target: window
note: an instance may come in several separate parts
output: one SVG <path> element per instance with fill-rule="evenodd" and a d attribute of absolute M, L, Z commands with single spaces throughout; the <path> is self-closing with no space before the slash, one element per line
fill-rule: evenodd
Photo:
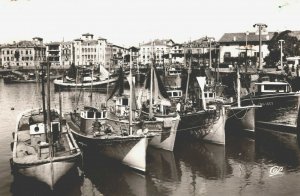
<path fill-rule="evenodd" d="M 231 57 L 231 53 L 229 52 L 225 52 L 224 54 L 224 58 L 228 58 Z"/>
<path fill-rule="evenodd" d="M 240 52 L 239 56 L 242 58 L 245 58 L 246 56 L 246 52 Z"/>
<path fill-rule="evenodd" d="M 176 97 L 178 96 L 178 92 L 173 92 L 173 96 Z"/>
<path fill-rule="evenodd" d="M 126 105 L 127 107 L 128 103 L 128 99 L 127 98 L 123 98 L 125 99 L 122 99 L 122 105 Z"/>
<path fill-rule="evenodd" d="M 88 113 L 87 111 L 87 118 L 94 118 L 94 112 L 93 111 L 89 111 Z"/>
<path fill-rule="evenodd" d="M 259 52 L 254 52 L 254 56 L 257 57 L 259 57 Z M 262 58 L 263 56 L 263 52 L 261 52 Z"/>
<path fill-rule="evenodd" d="M 96 112 L 96 118 L 101 118 L 101 112 Z"/>

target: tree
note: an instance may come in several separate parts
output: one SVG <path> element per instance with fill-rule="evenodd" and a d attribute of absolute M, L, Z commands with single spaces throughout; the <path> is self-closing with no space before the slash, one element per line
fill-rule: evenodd
<path fill-rule="evenodd" d="M 283 40 L 285 41 L 283 45 L 282 46 L 283 57 L 284 61 L 288 56 L 295 56 L 299 55 L 299 50 L 300 46 L 297 38 L 293 36 L 290 35 L 291 31 L 289 30 L 287 30 L 280 33 L 275 32 L 272 38 L 268 44 L 268 49 L 270 52 L 268 56 L 266 56 L 264 60 L 265 60 L 266 64 L 270 66 L 274 66 L 279 62 L 280 58 L 280 45 L 279 40 Z"/>

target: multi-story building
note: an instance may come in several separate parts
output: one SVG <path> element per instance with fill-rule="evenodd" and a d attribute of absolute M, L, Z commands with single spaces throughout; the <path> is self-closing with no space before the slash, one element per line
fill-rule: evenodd
<path fill-rule="evenodd" d="M 51 63 L 51 67 L 57 67 L 61 65 L 61 61 L 60 63 L 61 58 L 59 57 L 61 57 L 60 52 L 60 42 L 52 42 L 47 44 L 46 45 L 46 53 L 48 61 Z"/>
<path fill-rule="evenodd" d="M 60 43 L 61 59 L 61 65 L 64 67 L 69 67 L 73 62 L 74 64 L 74 57 L 75 57 L 74 53 L 74 49 L 73 42 L 62 42 Z"/>
<path fill-rule="evenodd" d="M 161 40 L 157 39 L 155 41 L 149 42 L 145 44 L 141 44 L 140 46 L 140 50 L 139 52 L 140 58 L 139 62 L 142 64 L 150 64 L 154 54 L 155 63 L 160 65 L 164 63 L 163 55 L 166 54 L 170 53 L 170 51 L 173 45 L 174 45 L 174 41 L 170 39 L 165 40 Z"/>
<path fill-rule="evenodd" d="M 136 47 L 133 46 L 129 48 L 126 50 L 126 55 L 129 55 L 129 58 L 131 57 L 132 59 L 133 64 L 135 65 L 139 63 L 139 51 L 140 49 Z M 130 62 L 130 59 L 127 59 L 129 60 Z"/>
<path fill-rule="evenodd" d="M 53 42 L 46 44 L 47 48 L 47 53 L 46 51 L 48 59 L 51 63 L 51 66 L 54 67 L 68 68 L 74 61 L 73 43 L 71 42 Z"/>
<path fill-rule="evenodd" d="M 34 37 L 32 41 L 21 41 L 17 43 L 2 45 L 1 48 L 1 54 L 2 66 L 19 67 L 25 67 L 32 68 L 40 66 L 40 63 L 46 60 L 46 47 L 43 43 L 43 39 L 38 37 Z"/>
<path fill-rule="evenodd" d="M 74 40 L 74 47 L 75 65 L 80 65 L 99 64 L 105 65 L 106 59 L 105 55 L 107 42 L 106 43 L 106 39 L 102 38 L 94 39 L 94 35 L 89 33 L 85 33 L 87 34 L 82 34 L 81 38 L 77 39 Z"/>
<path fill-rule="evenodd" d="M 220 38 L 219 43 L 220 57 L 220 61 L 221 63 L 225 62 L 232 57 L 244 57 L 246 54 L 246 48 L 250 50 L 248 51 L 247 52 L 247 56 L 250 57 L 255 57 L 259 58 L 259 34 L 258 34 L 254 32 L 249 32 L 251 33 L 226 33 Z M 269 54 L 268 45 L 269 41 L 273 38 L 274 32 L 268 32 L 266 33 L 262 33 L 261 36 L 262 43 L 261 48 L 261 60 Z"/>
<path fill-rule="evenodd" d="M 127 52 L 127 49 L 123 47 L 110 43 L 108 43 L 106 47 L 105 60 L 105 67 L 108 68 L 109 68 L 110 65 L 110 68 L 114 69 L 118 67 L 123 63 L 124 57 Z"/>

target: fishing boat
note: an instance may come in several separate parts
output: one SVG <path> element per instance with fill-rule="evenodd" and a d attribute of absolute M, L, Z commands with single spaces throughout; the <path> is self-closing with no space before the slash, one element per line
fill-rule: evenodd
<path fill-rule="evenodd" d="M 201 100 L 199 97 L 193 101 L 193 99 L 186 99 L 183 101 L 178 102 L 176 107 L 181 119 L 179 123 L 178 130 L 178 134 L 182 137 L 189 137 L 217 144 L 225 145 L 225 123 L 227 119 L 227 107 L 224 103 L 222 98 L 216 96 L 215 87 L 210 85 L 206 85 L 206 76 L 201 76 L 196 78 L 198 84 L 200 88 L 200 92 L 195 88 L 195 93 L 201 96 Z"/>
<path fill-rule="evenodd" d="M 150 146 L 170 151 L 173 151 L 175 144 L 177 132 L 178 125 L 180 120 L 180 116 L 175 110 L 175 109 L 171 107 L 171 102 L 167 99 L 158 91 L 157 87 L 154 83 L 154 88 L 156 92 L 147 94 L 147 89 L 140 90 L 140 94 L 139 101 L 140 104 L 138 108 L 140 108 L 139 116 L 139 120 L 142 122 L 143 126 L 149 130 L 149 132 L 158 133 L 150 142 Z M 150 101 L 148 100 L 152 100 L 152 104 Z"/>
<path fill-rule="evenodd" d="M 158 133 L 150 142 L 150 146 L 170 151 L 173 151 L 175 143 L 177 132 L 178 125 L 180 120 L 180 116 L 172 106 L 171 102 L 168 97 L 168 95 L 164 87 L 160 77 L 154 65 L 155 59 L 154 61 L 155 56 L 153 51 L 153 61 L 146 79 L 144 88 L 141 88 L 138 94 L 138 102 L 139 116 L 139 120 L 142 122 L 143 126 L 149 130 L 149 132 Z"/>
<path fill-rule="evenodd" d="M 225 144 L 225 124 L 227 117 L 227 111 L 222 98 L 219 94 L 219 89 L 217 83 L 207 74 L 205 70 L 201 70 L 204 72 L 202 76 L 198 70 L 191 70 L 191 65 L 192 61 L 191 57 L 186 75 L 186 79 L 183 78 L 183 71 L 179 71 L 178 69 L 169 69 L 170 73 L 168 71 L 165 77 L 165 81 L 170 81 L 173 77 L 173 82 L 165 82 L 167 91 L 172 100 L 173 104 L 180 115 L 180 121 L 178 127 L 178 139 L 186 137 L 218 144 Z M 185 95 L 182 91 L 185 86 Z M 181 76 L 181 79 L 178 77 Z"/>
<path fill-rule="evenodd" d="M 67 174 L 70 170 L 76 166 L 81 157 L 81 152 L 77 145 L 75 140 L 70 132 L 66 129 L 65 122 L 62 117 L 60 107 L 60 112 L 54 109 L 50 109 L 50 81 L 48 78 L 47 105 L 47 110 L 46 112 L 44 86 L 42 84 L 43 105 L 43 109 L 31 109 L 23 112 L 18 116 L 17 121 L 16 129 L 13 134 L 14 140 L 12 144 L 12 155 L 11 164 L 13 173 L 22 175 L 36 179 L 48 185 L 52 189 L 61 178 Z M 49 69 L 49 63 L 48 65 L 48 71 Z"/>
<path fill-rule="evenodd" d="M 115 77 L 111 77 L 109 76 L 109 72 L 102 66 L 100 66 L 100 73 L 102 74 L 98 75 L 94 74 L 94 67 L 88 68 L 84 68 L 84 67 L 81 69 L 77 68 L 76 71 L 76 76 L 71 77 L 68 75 L 59 79 L 55 79 L 54 82 L 54 86 L 56 91 L 58 91 L 58 89 L 62 90 L 66 90 L 83 89 L 88 89 L 93 88 L 94 90 L 97 89 L 105 89 L 106 86 L 115 82 L 118 79 Z"/>
<path fill-rule="evenodd" d="M 148 140 L 151 140 L 155 134 L 150 133 L 144 128 L 132 120 L 132 105 L 129 98 L 129 103 L 128 105 L 129 119 L 125 119 L 113 118 L 110 111 L 103 106 L 102 108 L 97 108 L 89 106 L 84 108 L 84 110 L 79 113 L 75 112 L 69 113 L 67 123 L 68 128 L 73 134 L 76 139 L 87 149 L 95 151 L 100 154 L 118 161 L 136 170 L 144 172 L 146 171 L 146 152 L 148 145 Z M 130 81 L 132 81 L 132 76 L 130 73 Z M 124 80 L 122 76 L 120 80 Z"/>
<path fill-rule="evenodd" d="M 255 113 L 256 117 L 256 126 L 260 128 L 264 128 L 271 129 L 275 131 L 285 132 L 297 134 L 298 133 L 297 129 L 299 128 L 297 123 L 299 112 L 300 92 L 293 92 L 291 87 L 289 83 L 285 81 L 281 81 L 275 80 L 271 81 L 269 77 L 261 77 L 255 82 L 251 85 L 249 94 L 245 96 L 241 97 L 241 105 L 247 105 L 252 104 L 261 105 L 262 107 L 257 109 Z"/>
<path fill-rule="evenodd" d="M 241 87 L 239 67 L 240 66 L 236 66 L 237 72 L 237 82 L 236 80 L 237 86 L 237 101 L 230 107 L 229 114 L 229 118 L 227 119 L 226 126 L 229 133 L 230 131 L 234 133 L 242 131 L 242 132 L 237 134 L 242 134 L 244 133 L 249 136 L 254 136 L 255 130 L 255 110 L 262 106 L 249 102 L 248 104 L 241 105 Z"/>

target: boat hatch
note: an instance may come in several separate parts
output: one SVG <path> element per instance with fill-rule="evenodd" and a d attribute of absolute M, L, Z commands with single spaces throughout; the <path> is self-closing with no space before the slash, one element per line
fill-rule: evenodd
<path fill-rule="evenodd" d="M 38 123 L 36 124 L 30 125 L 30 133 L 31 145 L 34 146 L 40 143 L 41 142 L 46 141 L 45 132 L 45 127 L 43 123 Z"/>
<path fill-rule="evenodd" d="M 51 130 L 53 139 L 53 143 L 54 142 L 58 141 L 59 137 L 60 129 L 60 123 L 58 122 L 51 122 Z"/>
<path fill-rule="evenodd" d="M 106 111 L 84 111 L 82 112 L 81 113 L 81 117 L 85 119 L 105 119 L 106 117 Z"/>

